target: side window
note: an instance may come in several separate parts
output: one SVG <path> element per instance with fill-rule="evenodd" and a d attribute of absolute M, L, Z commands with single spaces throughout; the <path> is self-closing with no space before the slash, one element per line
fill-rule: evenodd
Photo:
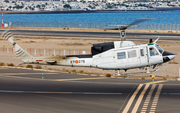
<path fill-rule="evenodd" d="M 125 59 L 126 57 L 126 56 L 125 52 L 121 52 L 117 53 L 117 58 L 120 59 Z"/>
<path fill-rule="evenodd" d="M 136 52 L 136 50 L 130 50 L 132 51 L 128 51 L 128 58 L 130 58 L 137 57 Z"/>
<path fill-rule="evenodd" d="M 152 56 L 159 55 L 156 49 L 152 47 L 149 48 L 150 56 Z"/>
<path fill-rule="evenodd" d="M 140 49 L 140 52 L 141 56 L 144 56 L 144 49 Z"/>

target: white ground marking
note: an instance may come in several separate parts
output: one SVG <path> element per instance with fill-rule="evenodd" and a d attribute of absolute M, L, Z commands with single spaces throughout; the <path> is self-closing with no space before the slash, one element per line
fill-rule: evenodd
<path fill-rule="evenodd" d="M 152 113 L 153 110 L 153 113 L 154 113 L 157 105 L 158 100 L 161 90 L 163 86 L 163 84 L 160 84 L 157 90 L 156 94 L 152 103 L 152 105 L 149 113 Z M 157 103 L 156 104 L 156 105 L 153 104 Z"/>
<path fill-rule="evenodd" d="M 0 73 L 0 75 L 24 75 L 37 74 L 41 74 L 39 75 L 44 74 L 49 74 L 47 75 L 52 74 L 60 74 L 58 73 Z"/>
<path fill-rule="evenodd" d="M 140 95 L 131 113 L 136 113 L 143 98 L 145 93 L 146 93 L 147 90 L 150 84 L 146 84 L 146 85 Z M 145 109 L 145 108 L 144 107 L 144 109 Z M 146 109 L 147 109 L 147 108 L 146 107 Z"/>
<path fill-rule="evenodd" d="M 145 113 L 148 111 L 146 111 L 147 109 L 152 96 L 152 92 L 153 93 L 156 86 L 156 84 L 152 84 L 152 86 L 149 92 L 143 105 L 143 107 L 140 113 Z M 136 103 L 135 104 L 134 109 L 133 107 L 132 113 L 136 113 L 144 96 L 144 95 L 149 87 L 150 85 L 150 83 L 145 83 L 146 85 L 138 98 Z M 129 111 L 130 107 L 132 104 L 137 94 L 141 88 L 142 88 L 143 84 L 140 84 L 129 100 L 123 112 L 121 113 L 127 113 Z M 154 113 L 156 108 L 160 92 L 162 88 L 162 84 L 160 84 L 153 100 L 150 112 Z M 156 83 L 165 82 L 167 81 L 156 81 Z"/>
<path fill-rule="evenodd" d="M 145 105 L 147 108 L 150 101 L 152 94 L 155 88 L 156 84 L 153 84 L 148 94 L 148 96 L 147 96 L 142 109 L 143 109 Z M 141 111 L 142 111 L 142 110 L 141 109 Z"/>
<path fill-rule="evenodd" d="M 9 69 L 7 68 L 0 68 L 1 69 Z"/>
<path fill-rule="evenodd" d="M 127 113 L 131 105 L 134 100 L 134 99 L 139 91 L 143 85 L 144 84 L 139 84 L 139 85 L 136 90 L 131 97 L 128 102 L 125 108 L 122 113 Z"/>

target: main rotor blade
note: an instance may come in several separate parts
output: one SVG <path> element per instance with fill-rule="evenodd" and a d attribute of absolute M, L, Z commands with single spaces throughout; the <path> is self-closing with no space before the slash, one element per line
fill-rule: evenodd
<path fill-rule="evenodd" d="M 119 28 L 110 28 L 108 29 L 104 29 L 107 30 L 119 30 Z"/>
<path fill-rule="evenodd" d="M 126 26 L 121 27 L 120 30 L 124 30 L 131 26 L 136 25 L 145 21 L 153 19 L 154 18 L 143 18 L 136 20 L 128 25 Z"/>
<path fill-rule="evenodd" d="M 119 28 L 111 28 L 113 29 L 110 28 L 106 30 L 125 30 L 129 27 L 135 25 L 136 25 L 145 21 L 153 19 L 154 18 L 143 18 L 136 20 L 128 25 L 106 25 L 109 26 L 115 26 Z"/>

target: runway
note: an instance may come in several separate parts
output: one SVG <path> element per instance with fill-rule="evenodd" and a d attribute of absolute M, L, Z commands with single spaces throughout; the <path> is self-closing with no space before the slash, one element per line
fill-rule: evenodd
<path fill-rule="evenodd" d="M 55 31 L 39 30 L 11 30 L 11 31 L 14 35 L 21 36 L 44 36 L 44 38 L 48 36 L 51 38 L 54 37 L 65 37 L 63 38 L 70 37 L 79 37 L 96 38 L 119 38 L 120 36 L 119 32 L 95 32 L 79 31 Z M 153 39 L 157 39 L 159 36 L 161 40 L 180 40 L 180 34 L 172 33 L 126 33 L 126 38 L 133 39 L 148 39 L 152 38 Z M 0 35 L 3 31 L 5 30 L 0 30 Z"/>
<path fill-rule="evenodd" d="M 178 113 L 180 110 L 180 86 L 179 81 L 155 81 L 152 85 L 149 80 L 140 80 L 117 78 L 113 78 L 94 76 L 54 72 L 34 71 L 34 70 L 7 68 L 0 68 L 0 109 L 2 113 L 39 113 L 104 113 L 167 113 Z M 42 72 L 44 75 L 44 79 L 42 79 Z"/>

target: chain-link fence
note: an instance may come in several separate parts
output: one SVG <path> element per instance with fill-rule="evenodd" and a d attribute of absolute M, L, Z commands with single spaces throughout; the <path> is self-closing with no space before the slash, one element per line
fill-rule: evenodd
<path fill-rule="evenodd" d="M 75 50 L 71 49 L 67 50 L 61 49 L 42 49 L 28 48 L 23 49 L 31 55 L 36 56 L 58 56 L 73 55 L 80 55 L 87 54 L 91 54 L 91 51 L 83 50 Z M 6 47 L 2 46 L 4 47 L 0 47 L 0 54 L 1 52 L 6 53 L 13 53 L 11 54 L 15 53 L 13 51 L 13 47 Z"/>
<path fill-rule="evenodd" d="M 91 28 L 108 29 L 114 28 L 116 27 L 112 25 L 128 25 L 124 23 L 108 23 L 98 22 L 100 23 L 92 22 L 4 22 L 4 27 L 14 27 L 12 26 L 17 27 L 50 27 L 67 28 Z M 141 30 L 166 30 L 179 31 L 179 24 L 138 24 L 140 25 L 135 25 L 128 28 L 128 29 Z M 112 26 L 107 26 L 110 25 Z"/>

